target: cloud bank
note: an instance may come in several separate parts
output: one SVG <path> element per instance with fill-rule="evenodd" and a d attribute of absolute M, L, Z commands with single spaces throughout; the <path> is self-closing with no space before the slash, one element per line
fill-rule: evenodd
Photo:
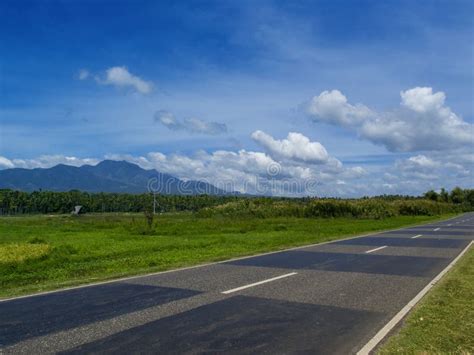
<path fill-rule="evenodd" d="M 274 158 L 265 152 L 242 150 L 235 151 L 219 150 L 212 152 L 199 151 L 193 154 L 165 154 L 161 152 L 151 152 L 142 156 L 115 154 L 107 155 L 101 158 L 82 158 L 58 155 L 43 156 L 33 159 L 8 159 L 0 156 L 0 169 L 19 167 L 25 168 L 50 167 L 60 163 L 77 166 L 88 164 L 94 165 L 104 159 L 124 160 L 137 164 L 143 168 L 156 170 L 173 175 L 184 180 L 199 180 L 209 182 L 220 188 L 244 193 L 289 196 L 321 196 L 344 197 L 387 194 L 420 194 L 432 189 L 443 187 L 450 189 L 456 186 L 472 187 L 474 163 L 474 154 L 443 154 L 429 156 L 420 154 L 396 160 L 394 164 L 381 169 L 377 168 L 368 170 L 360 166 L 346 166 L 335 157 L 329 156 L 325 163 L 306 163 L 297 158 Z"/>
<path fill-rule="evenodd" d="M 250 151 L 243 149 L 237 151 L 219 150 L 212 152 L 199 151 L 192 155 L 176 154 L 164 154 L 160 152 L 151 152 L 143 156 L 108 154 L 104 159 L 123 160 L 135 163 L 146 169 L 156 169 L 161 172 L 170 174 L 184 180 L 199 180 L 211 183 L 218 187 L 243 193 L 294 196 L 323 195 L 319 187 L 324 186 L 325 195 L 341 195 L 345 180 L 356 180 L 366 175 L 366 171 L 361 167 L 346 167 L 337 159 L 329 155 L 324 147 L 319 142 L 313 142 L 307 137 L 299 133 L 290 133 L 286 139 L 279 140 L 261 131 L 255 131 L 252 136 L 266 151 Z M 85 164 L 95 164 L 103 159 L 55 156 L 42 156 L 36 159 L 9 159 L 0 157 L 0 166 L 4 168 L 19 167 L 27 168 L 44 167 L 50 167 L 60 163 L 77 166 Z"/>

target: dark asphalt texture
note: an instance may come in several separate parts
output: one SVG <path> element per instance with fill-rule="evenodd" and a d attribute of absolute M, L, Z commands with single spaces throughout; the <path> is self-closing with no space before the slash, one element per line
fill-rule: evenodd
<path fill-rule="evenodd" d="M 403 307 L 456 257 L 474 238 L 474 212 L 451 220 L 343 240 L 198 267 L 128 279 L 0 302 L 0 353 L 122 353 L 208 354 L 213 353 L 274 353 L 343 354 L 357 352 Z M 284 277 L 225 294 L 223 292 L 283 275 Z"/>

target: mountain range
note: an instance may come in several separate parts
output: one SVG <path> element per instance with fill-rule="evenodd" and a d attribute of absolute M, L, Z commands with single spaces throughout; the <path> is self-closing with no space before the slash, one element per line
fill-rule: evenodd
<path fill-rule="evenodd" d="M 39 190 L 60 191 L 79 190 L 89 192 L 141 193 L 153 191 L 164 194 L 172 194 L 189 195 L 205 193 L 215 195 L 224 195 L 229 193 L 208 183 L 200 181 L 185 181 L 171 175 L 159 172 L 153 169 L 147 170 L 142 168 L 135 164 L 124 161 L 105 160 L 96 165 L 85 165 L 78 167 L 60 164 L 50 168 L 38 168 L 32 169 L 16 168 L 0 170 L 0 188 L 31 192 Z"/>

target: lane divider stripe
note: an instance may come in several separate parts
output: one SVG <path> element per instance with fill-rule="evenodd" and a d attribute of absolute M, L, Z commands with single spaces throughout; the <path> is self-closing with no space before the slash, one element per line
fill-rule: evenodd
<path fill-rule="evenodd" d="M 294 272 L 291 272 L 293 273 L 290 273 L 282 275 L 272 278 L 264 280 L 254 283 L 246 285 L 232 289 L 226 291 L 220 292 L 223 294 L 229 294 L 235 292 L 252 287 L 270 282 L 280 279 L 296 275 L 298 273 Z"/>
<path fill-rule="evenodd" d="M 380 247 L 366 251 L 365 253 L 371 253 L 385 248 L 388 246 L 383 246 L 381 247 Z"/>

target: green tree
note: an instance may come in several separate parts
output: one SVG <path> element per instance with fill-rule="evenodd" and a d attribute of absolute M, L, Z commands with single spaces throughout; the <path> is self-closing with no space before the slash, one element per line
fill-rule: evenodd
<path fill-rule="evenodd" d="M 434 201 L 438 201 L 440 196 L 433 190 L 427 191 L 424 195 L 425 198 Z"/>
<path fill-rule="evenodd" d="M 447 191 L 443 188 L 442 188 L 439 195 L 441 203 L 442 202 L 447 202 L 445 203 L 449 202 L 449 195 Z"/>
<path fill-rule="evenodd" d="M 456 187 L 451 191 L 450 196 L 451 203 L 460 204 L 464 201 L 464 192 L 460 187 Z"/>

